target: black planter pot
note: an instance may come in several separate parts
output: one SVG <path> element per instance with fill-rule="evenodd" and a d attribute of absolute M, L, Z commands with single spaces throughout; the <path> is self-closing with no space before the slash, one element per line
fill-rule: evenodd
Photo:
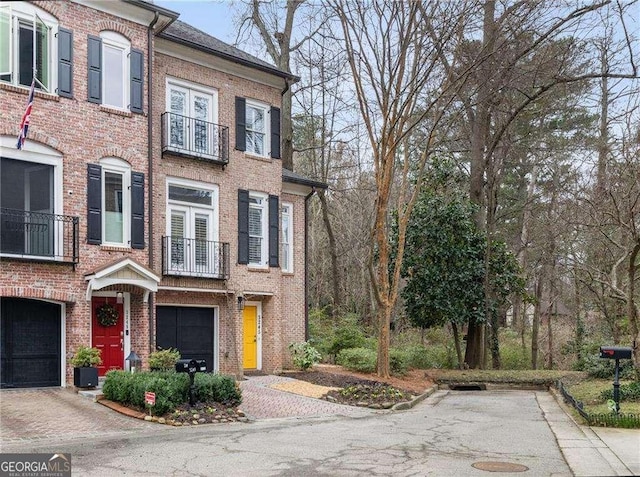
<path fill-rule="evenodd" d="M 98 369 L 94 367 L 74 367 L 74 385 L 81 388 L 94 387 L 98 386 Z"/>

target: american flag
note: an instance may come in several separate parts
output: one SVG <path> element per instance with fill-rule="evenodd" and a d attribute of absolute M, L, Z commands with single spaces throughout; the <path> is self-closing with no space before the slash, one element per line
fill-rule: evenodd
<path fill-rule="evenodd" d="M 20 132 L 18 136 L 17 149 L 21 149 L 24 144 L 27 134 L 29 126 L 31 113 L 34 99 L 35 78 L 34 78 L 31 85 L 29 95 L 27 106 L 25 111 L 22 117 L 20 125 Z"/>

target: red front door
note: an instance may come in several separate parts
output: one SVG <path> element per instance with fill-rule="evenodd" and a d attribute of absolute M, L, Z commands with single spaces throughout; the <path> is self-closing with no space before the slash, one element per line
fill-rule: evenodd
<path fill-rule="evenodd" d="M 104 376 L 107 371 L 114 369 L 123 369 L 124 361 L 124 308 L 122 304 L 116 304 L 116 297 L 92 297 L 92 346 L 101 350 L 102 365 L 98 366 L 99 376 Z M 109 326 L 105 326 L 100 323 L 98 319 L 98 309 L 107 303 L 115 308 L 119 314 L 115 325 Z"/>

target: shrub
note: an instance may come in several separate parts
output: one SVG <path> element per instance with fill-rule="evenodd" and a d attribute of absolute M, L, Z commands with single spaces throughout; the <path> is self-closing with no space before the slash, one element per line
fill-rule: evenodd
<path fill-rule="evenodd" d="M 333 355 L 338 355 L 343 349 L 356 348 L 363 348 L 366 344 L 366 337 L 363 331 L 361 323 L 359 325 L 357 316 L 353 314 L 349 314 L 344 317 L 341 323 L 335 331 L 334 337 L 328 352 Z"/>
<path fill-rule="evenodd" d="M 289 349 L 292 355 L 293 362 L 296 367 L 304 371 L 305 371 L 311 368 L 321 360 L 321 355 L 309 342 L 302 342 L 300 343 L 292 343 L 289 345 Z"/>
<path fill-rule="evenodd" d="M 189 377 L 186 373 L 164 372 L 157 371 L 138 373 L 130 373 L 123 371 L 112 371 L 107 374 L 103 389 L 104 395 L 107 399 L 137 408 L 145 408 L 144 396 L 147 391 L 156 393 L 156 401 L 153 411 L 157 416 L 173 411 L 178 406 L 188 401 Z M 199 401 L 215 401 L 225 404 L 234 405 L 241 402 L 241 391 L 232 378 L 223 376 L 204 373 L 198 373 L 195 377 L 195 398 Z"/>
<path fill-rule="evenodd" d="M 74 355 L 70 360 L 70 364 L 75 367 L 91 367 L 96 366 L 102 364 L 101 354 L 100 350 L 96 348 L 83 346 L 79 346 L 76 351 Z"/>
<path fill-rule="evenodd" d="M 407 373 L 408 367 L 408 360 L 406 351 L 401 350 L 397 349 L 390 349 L 390 370 L 392 374 L 403 375 Z"/>
<path fill-rule="evenodd" d="M 612 379 L 615 373 L 615 360 L 599 358 L 599 354 L 590 354 L 583 357 L 583 359 L 576 365 L 574 369 L 587 372 L 590 377 L 602 379 Z M 622 360 L 620 363 L 619 377 L 622 379 L 633 379 L 635 376 L 635 371 L 633 365 L 632 360 Z"/>
<path fill-rule="evenodd" d="M 629 383 L 620 385 L 620 401 L 627 401 L 640 402 L 640 381 L 636 381 Z M 605 390 L 601 393 L 600 397 L 604 400 L 613 399 L 613 388 Z"/>
<path fill-rule="evenodd" d="M 194 380 L 195 390 L 195 398 L 199 401 L 213 401 L 228 405 L 237 405 L 241 403 L 242 399 L 241 390 L 233 378 L 217 374 L 201 373 L 197 373 Z"/>
<path fill-rule="evenodd" d="M 350 348 L 341 350 L 338 355 L 336 361 L 338 364 L 350 370 L 367 373 L 375 372 L 376 366 L 377 356 L 375 351 L 365 348 Z"/>
<path fill-rule="evenodd" d="M 170 349 L 155 351 L 149 354 L 149 366 L 151 370 L 168 371 L 174 370 L 176 362 L 181 358 L 179 351 L 175 349 L 169 348 Z"/>
<path fill-rule="evenodd" d="M 408 368 L 417 369 L 428 369 L 432 367 L 429 356 L 428 348 L 422 345 L 414 345 L 406 347 L 403 351 L 405 355 L 406 361 Z"/>

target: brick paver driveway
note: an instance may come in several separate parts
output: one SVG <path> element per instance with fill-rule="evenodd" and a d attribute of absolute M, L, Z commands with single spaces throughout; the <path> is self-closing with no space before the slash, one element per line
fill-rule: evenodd
<path fill-rule="evenodd" d="M 130 432 L 148 428 L 154 424 L 124 416 L 77 394 L 69 389 L 55 388 L 39 389 L 7 390 L 0 391 L 0 443 L 5 444 L 33 439 L 62 438 L 75 438 L 103 436 L 115 433 Z"/>

